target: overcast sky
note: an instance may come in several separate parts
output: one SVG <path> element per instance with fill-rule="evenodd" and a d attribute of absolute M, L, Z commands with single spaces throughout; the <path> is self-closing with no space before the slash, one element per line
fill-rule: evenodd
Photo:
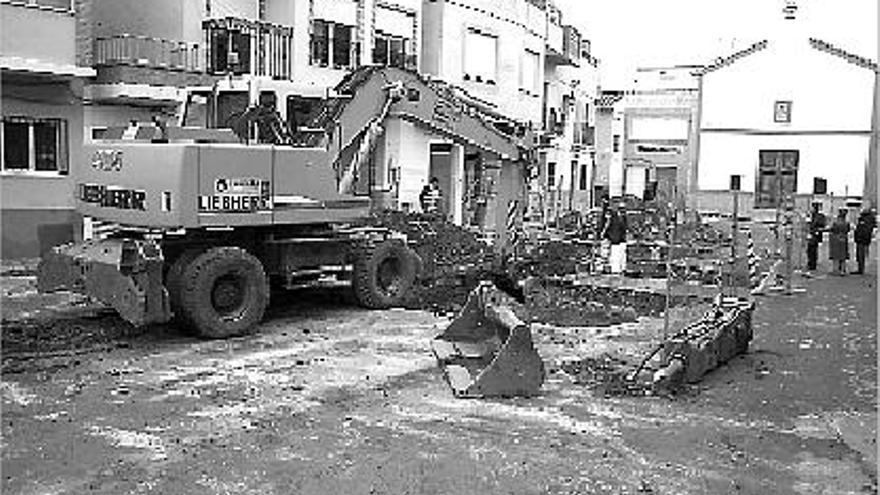
<path fill-rule="evenodd" d="M 564 23 L 577 26 L 592 43 L 593 54 L 601 60 L 602 87 L 606 89 L 626 89 L 635 67 L 666 65 L 701 64 L 762 39 L 773 39 L 774 26 L 782 19 L 783 0 L 554 0 L 562 10 Z M 878 54 L 878 0 L 798 0 L 798 20 L 809 35 L 822 39 L 849 51 L 876 61 Z"/>

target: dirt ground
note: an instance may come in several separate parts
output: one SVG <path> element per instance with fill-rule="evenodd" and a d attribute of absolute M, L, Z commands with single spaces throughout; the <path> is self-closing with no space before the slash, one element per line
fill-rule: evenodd
<path fill-rule="evenodd" d="M 223 341 L 200 341 L 167 326 L 135 331 L 115 316 L 75 297 L 35 295 L 28 271 L 7 271 L 3 278 L 2 492 L 12 494 L 400 494 L 495 493 L 518 494 L 860 494 L 877 492 L 876 426 L 877 422 L 876 265 L 867 276 L 799 278 L 804 294 L 759 298 L 752 349 L 676 397 L 605 397 L 576 383 L 559 368 L 564 361 L 607 352 L 624 353 L 648 348 L 662 327 L 661 319 L 641 318 L 638 323 L 601 328 L 564 329 L 534 325 L 534 340 L 549 372 L 540 396 L 505 400 L 463 400 L 453 398 L 436 366 L 428 343 L 449 322 L 448 316 L 408 310 L 367 311 L 354 307 L 343 291 L 299 292 L 274 301 L 269 317 L 254 335 Z"/>

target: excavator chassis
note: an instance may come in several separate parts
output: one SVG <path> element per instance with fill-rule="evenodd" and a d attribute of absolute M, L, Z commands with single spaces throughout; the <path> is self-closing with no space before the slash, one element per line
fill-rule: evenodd
<path fill-rule="evenodd" d="M 134 239 L 104 239 L 60 246 L 54 248 L 41 259 L 38 269 L 38 291 L 43 292 L 66 290 L 86 295 L 114 308 L 121 317 L 135 326 L 140 326 L 168 322 L 171 317 L 168 292 L 163 284 L 163 273 L 164 259 L 160 246 L 153 241 Z"/>

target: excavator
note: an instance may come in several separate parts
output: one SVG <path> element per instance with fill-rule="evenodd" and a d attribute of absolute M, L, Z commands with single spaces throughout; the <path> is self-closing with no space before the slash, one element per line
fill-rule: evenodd
<path fill-rule="evenodd" d="M 211 87 L 188 89 L 177 125 L 148 125 L 135 130 L 107 129 L 102 138 L 85 143 L 79 167 L 72 171 L 76 185 L 76 203 L 79 213 L 115 225 L 108 237 L 55 247 L 40 260 L 37 288 L 43 292 L 65 290 L 83 293 L 114 308 L 127 321 L 137 326 L 173 321 L 206 338 L 224 338 L 249 332 L 262 320 L 273 288 L 305 287 L 329 276 L 350 283 L 358 302 L 369 309 L 399 306 L 413 285 L 420 264 L 417 255 L 407 246 L 405 236 L 387 229 L 367 226 L 371 205 L 369 188 L 361 187 L 370 159 L 388 118 L 402 118 L 432 132 L 516 162 L 527 156 L 523 136 L 492 123 L 476 106 L 467 104 L 448 86 L 399 68 L 365 67 L 348 74 L 331 92 L 280 81 L 222 81 Z"/>

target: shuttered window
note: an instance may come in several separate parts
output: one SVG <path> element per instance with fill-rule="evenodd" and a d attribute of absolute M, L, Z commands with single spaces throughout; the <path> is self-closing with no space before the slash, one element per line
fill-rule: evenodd
<path fill-rule="evenodd" d="M 496 84 L 497 78 L 497 37 L 474 29 L 469 29 L 466 34 L 464 46 L 464 79 L 470 81 L 491 84 Z"/>

